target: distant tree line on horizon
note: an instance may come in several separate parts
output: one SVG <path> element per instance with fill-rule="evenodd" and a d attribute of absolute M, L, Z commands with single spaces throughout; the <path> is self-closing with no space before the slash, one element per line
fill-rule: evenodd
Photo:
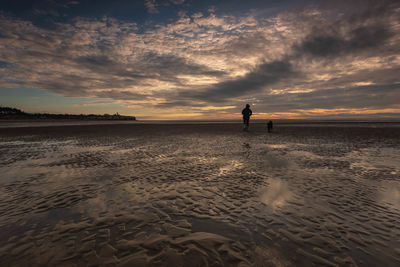
<path fill-rule="evenodd" d="M 15 108 L 5 107 L 0 107 L 0 119 L 65 119 L 88 120 L 136 120 L 136 116 L 127 116 L 116 113 L 112 115 L 108 114 L 99 115 L 95 114 L 61 114 L 39 113 L 27 113 Z"/>

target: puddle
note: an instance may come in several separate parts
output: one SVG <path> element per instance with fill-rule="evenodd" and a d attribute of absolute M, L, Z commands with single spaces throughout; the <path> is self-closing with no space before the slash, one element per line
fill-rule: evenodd
<path fill-rule="evenodd" d="M 359 168 L 367 170 L 388 169 L 392 169 L 392 173 L 395 174 L 400 171 L 400 149 L 384 147 L 385 148 L 367 148 L 360 151 L 355 151 L 350 153 L 346 155 L 346 159 L 347 157 L 351 163 L 350 168 Z"/>
<path fill-rule="evenodd" d="M 274 212 L 275 209 L 283 207 L 287 202 L 287 201 L 291 199 L 293 195 L 291 191 L 289 189 L 288 184 L 287 182 L 280 179 L 271 179 L 267 182 L 269 183 L 268 187 L 264 188 L 260 191 L 260 201 L 264 204 L 271 208 Z"/>
<path fill-rule="evenodd" d="M 381 189 L 379 193 L 378 200 L 382 203 L 392 208 L 394 208 L 400 211 L 400 182 L 398 181 L 389 181 L 385 182 L 381 182 Z"/>

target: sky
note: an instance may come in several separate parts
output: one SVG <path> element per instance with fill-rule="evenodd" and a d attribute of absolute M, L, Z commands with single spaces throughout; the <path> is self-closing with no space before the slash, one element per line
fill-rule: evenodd
<path fill-rule="evenodd" d="M 132 115 L 140 119 L 174 120 L 203 119 L 240 119 L 242 110 L 248 102 L 256 119 L 349 119 L 357 118 L 400 119 L 400 1 L 344 0 L 277 1 L 231 0 L 145 0 L 141 1 L 123 0 L 108 1 L 102 0 L 1 0 L 0 5 L 0 106 L 16 107 L 28 112 L 41 112 L 83 114 L 115 114 Z"/>

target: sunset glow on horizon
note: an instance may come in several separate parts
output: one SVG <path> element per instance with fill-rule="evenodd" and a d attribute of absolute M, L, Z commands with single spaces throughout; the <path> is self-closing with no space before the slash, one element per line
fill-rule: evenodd
<path fill-rule="evenodd" d="M 49 0 L 36 2 L 4 0 L 0 5 L 0 106 L 16 107 L 27 112 L 39 112 L 85 114 L 117 113 L 135 116 L 139 119 L 175 120 L 202 119 L 240 119 L 240 113 L 246 103 L 250 103 L 255 119 L 320 119 L 374 118 L 400 119 L 400 6 L 398 1 L 304 1 L 222 1 L 167 0 L 119 1 L 87 1 Z"/>

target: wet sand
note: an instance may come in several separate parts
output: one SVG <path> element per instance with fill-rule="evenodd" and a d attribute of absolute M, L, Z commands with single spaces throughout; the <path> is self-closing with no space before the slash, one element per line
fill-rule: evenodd
<path fill-rule="evenodd" d="M 400 127 L 393 125 L 368 124 L 358 125 L 276 125 L 273 133 L 267 134 L 265 124 L 251 124 L 249 132 L 241 132 L 241 124 L 138 124 L 5 128 L 0 128 L 0 266 L 315 266 L 400 266 Z"/>

